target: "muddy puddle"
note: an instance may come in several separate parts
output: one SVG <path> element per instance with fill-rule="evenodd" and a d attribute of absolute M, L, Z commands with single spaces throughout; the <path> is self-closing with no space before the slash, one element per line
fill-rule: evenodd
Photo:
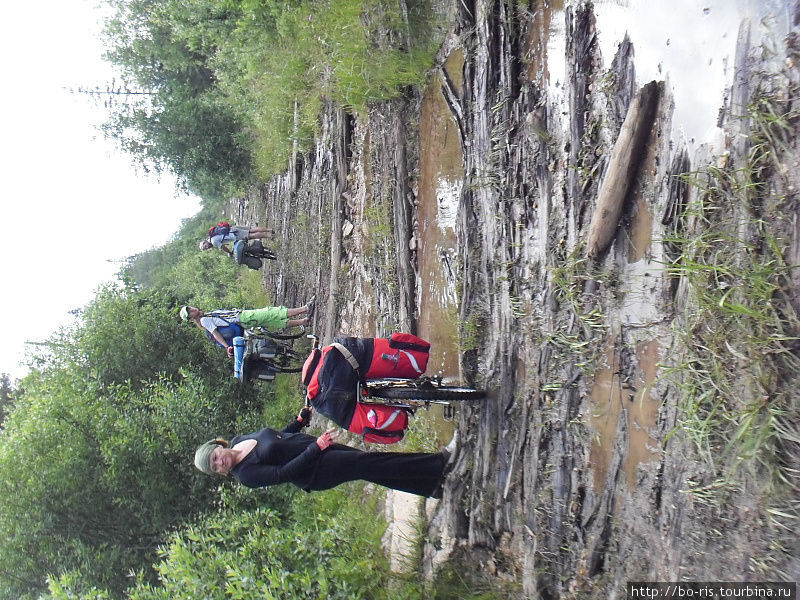
<path fill-rule="evenodd" d="M 707 143 L 713 148 L 721 143 L 722 131 L 719 126 L 719 116 L 732 78 L 736 46 L 740 23 L 749 21 L 754 43 L 760 43 L 762 35 L 771 31 L 782 37 L 788 31 L 789 15 L 787 4 L 773 0 L 710 0 L 700 3 L 690 0 L 675 0 L 668 2 L 654 2 L 647 0 L 598 0 L 595 4 L 599 45 L 605 65 L 609 64 L 626 33 L 634 45 L 636 77 L 639 85 L 652 80 L 666 80 L 674 96 L 674 110 L 671 136 L 674 141 L 682 141 L 689 147 Z"/>
<path fill-rule="evenodd" d="M 634 263 L 645 258 L 647 252 L 650 247 L 652 236 L 653 218 L 652 213 L 648 205 L 641 197 L 638 201 L 632 221 L 628 241 L 628 259 L 630 263 Z"/>
<path fill-rule="evenodd" d="M 656 460 L 659 455 L 659 442 L 650 434 L 656 424 L 660 402 L 653 392 L 653 384 L 657 376 L 660 359 L 660 348 L 657 340 L 636 343 L 632 365 L 622 364 L 627 361 L 615 343 L 609 343 L 606 348 L 604 361 L 596 373 L 591 393 L 589 424 L 593 433 L 590 457 L 594 489 L 598 494 L 603 490 L 616 447 L 621 450 L 623 468 L 629 490 L 635 489 L 639 465 Z M 618 436 L 626 438 L 619 441 Z"/>
<path fill-rule="evenodd" d="M 605 69 L 609 67 L 620 44 L 627 34 L 633 45 L 635 73 L 638 86 L 653 80 L 665 80 L 672 91 L 674 102 L 671 137 L 691 147 L 706 143 L 712 148 L 722 142 L 719 117 L 732 76 L 739 25 L 745 20 L 750 22 L 754 45 L 760 44 L 766 33 L 773 33 L 781 39 L 790 29 L 791 17 L 787 4 L 778 0 L 711 0 L 701 3 L 690 0 L 661 1 L 643 0 L 595 0 L 596 35 Z M 540 81 L 548 91 L 551 102 L 559 106 L 563 101 L 563 85 L 566 75 L 566 32 L 563 0 L 538 0 L 533 8 L 525 48 L 528 81 Z"/>
<path fill-rule="evenodd" d="M 456 277 L 457 240 L 455 230 L 457 212 L 464 174 L 463 158 L 457 125 L 452 116 L 441 91 L 442 75 L 437 73 L 432 76 L 422 103 L 420 117 L 420 170 L 418 196 L 419 279 L 417 283 L 418 329 L 419 335 L 432 343 L 432 349 L 427 371 L 432 374 L 440 372 L 447 380 L 458 381 L 458 341 Z M 445 64 L 446 72 L 457 90 L 462 86 L 463 51 L 459 49 L 453 52 Z M 438 435 L 445 441 L 452 435 L 453 424 L 442 419 L 440 407 L 431 409 Z"/>
<path fill-rule="evenodd" d="M 564 0 L 537 0 L 525 45 L 524 54 L 527 63 L 526 76 L 529 81 L 535 81 L 540 80 L 552 90 L 561 89 L 566 71 L 565 52 L 566 42 L 564 16 Z"/>

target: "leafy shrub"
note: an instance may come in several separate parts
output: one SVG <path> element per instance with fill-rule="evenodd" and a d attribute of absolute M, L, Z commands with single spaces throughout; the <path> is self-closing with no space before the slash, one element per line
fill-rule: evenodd
<path fill-rule="evenodd" d="M 177 533 L 161 551 L 162 560 L 157 566 L 161 585 L 140 584 L 129 594 L 132 600 L 172 599 L 297 598 L 357 599 L 383 597 L 388 567 L 380 549 L 380 538 L 383 528 L 374 500 L 339 489 L 313 495 L 311 502 L 301 493 L 289 493 L 293 502 L 282 510 L 262 506 L 242 511 L 240 502 L 224 506 L 222 510 Z M 239 494 L 252 497 L 261 495 L 260 491 L 244 490 Z M 364 524 L 370 525 L 365 535 Z"/>

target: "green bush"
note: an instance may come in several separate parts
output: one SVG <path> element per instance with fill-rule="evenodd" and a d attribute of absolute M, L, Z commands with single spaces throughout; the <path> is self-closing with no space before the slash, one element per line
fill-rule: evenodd
<path fill-rule="evenodd" d="M 239 503 L 226 504 L 220 511 L 177 533 L 161 551 L 161 561 L 157 566 L 161 585 L 152 585 L 141 582 L 129 593 L 132 600 L 170 599 L 295 598 L 356 599 L 383 597 L 387 574 L 387 565 L 380 548 L 380 536 L 384 528 L 373 499 L 363 499 L 360 494 L 349 494 L 343 489 L 316 494 L 311 502 L 301 493 L 291 493 L 291 504 L 278 510 L 262 506 L 243 511 Z M 238 495 L 261 496 L 259 491 L 244 490 Z"/>

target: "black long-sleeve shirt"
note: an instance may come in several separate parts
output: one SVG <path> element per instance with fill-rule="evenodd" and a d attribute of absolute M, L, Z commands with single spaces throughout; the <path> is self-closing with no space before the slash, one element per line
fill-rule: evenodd
<path fill-rule="evenodd" d="M 328 489 L 349 481 L 363 480 L 387 487 L 424 496 L 428 496 L 436 493 L 444 473 L 446 458 L 442 453 L 366 452 L 341 444 L 333 444 L 323 452 L 317 445 L 315 437 L 298 432 L 302 425 L 296 421 L 280 432 L 266 428 L 252 434 L 235 437 L 232 441 L 234 445 L 244 440 L 255 439 L 258 445 L 230 472 L 241 483 L 249 487 L 259 487 L 289 482 L 307 491 Z"/>
<path fill-rule="evenodd" d="M 322 451 L 318 447 L 314 436 L 298 433 L 302 426 L 300 422 L 295 420 L 280 432 L 267 428 L 254 433 L 235 437 L 232 441 L 232 446 L 247 439 L 255 439 L 258 445 L 238 464 L 230 472 L 240 483 L 249 487 L 259 487 L 289 482 L 305 489 L 313 478 Z"/>

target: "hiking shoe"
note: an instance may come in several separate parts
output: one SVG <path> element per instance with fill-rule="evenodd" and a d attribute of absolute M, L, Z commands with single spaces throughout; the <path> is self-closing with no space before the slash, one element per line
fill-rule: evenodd
<path fill-rule="evenodd" d="M 458 430 L 456 429 L 453 434 L 451 441 L 445 446 L 444 450 L 450 455 L 455 454 L 458 448 L 459 441 L 458 436 Z"/>
<path fill-rule="evenodd" d="M 315 295 L 311 297 L 311 298 L 307 303 L 306 318 L 310 319 L 313 315 L 315 310 L 315 303 L 316 297 Z"/>

